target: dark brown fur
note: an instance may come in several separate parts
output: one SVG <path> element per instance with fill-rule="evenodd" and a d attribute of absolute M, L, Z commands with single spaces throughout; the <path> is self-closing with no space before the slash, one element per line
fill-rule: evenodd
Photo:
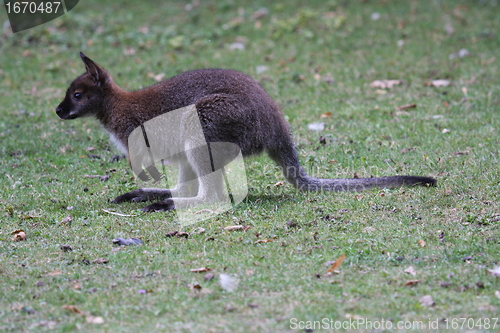
<path fill-rule="evenodd" d="M 80 52 L 81 57 L 86 67 L 86 72 L 74 80 L 68 89 L 65 98 L 55 110 L 61 119 L 72 119 L 85 116 L 95 116 L 123 150 L 127 150 L 129 134 L 143 123 L 167 112 L 195 104 L 207 142 L 229 142 L 238 144 L 244 156 L 260 153 L 265 150 L 269 155 L 282 169 L 287 180 L 297 188 L 302 190 L 357 191 L 372 188 L 388 188 L 418 185 L 435 186 L 436 180 L 429 177 L 405 176 L 353 179 L 322 179 L 308 176 L 300 166 L 289 127 L 277 105 L 256 81 L 240 72 L 222 69 L 204 69 L 185 72 L 150 87 L 138 91 L 128 92 L 118 87 L 106 71 Z M 115 202 L 134 201 L 143 201 L 155 198 L 164 199 L 160 202 L 146 207 L 146 211 L 174 209 L 170 190 L 160 189 L 139 189 L 115 198 Z"/>

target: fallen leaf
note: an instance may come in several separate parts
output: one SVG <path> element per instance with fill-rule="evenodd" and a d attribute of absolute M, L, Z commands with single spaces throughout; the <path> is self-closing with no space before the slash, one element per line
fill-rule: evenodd
<path fill-rule="evenodd" d="M 147 76 L 153 79 L 158 82 L 164 81 L 162 80 L 165 78 L 166 74 L 164 73 L 160 73 L 155 75 L 154 73 L 148 73 Z"/>
<path fill-rule="evenodd" d="M 51 272 L 46 274 L 48 276 L 56 276 L 61 274 L 61 271 L 56 269 L 57 270 L 55 270 Z"/>
<path fill-rule="evenodd" d="M 470 55 L 470 53 L 467 49 L 463 48 L 464 49 L 460 49 L 458 52 L 450 54 L 449 57 L 449 59 L 460 58 L 466 57 Z"/>
<path fill-rule="evenodd" d="M 177 231 L 173 231 L 169 232 L 164 236 L 169 237 L 174 237 L 174 236 L 178 238 L 187 238 L 189 237 L 189 233 L 185 232 Z"/>
<path fill-rule="evenodd" d="M 409 266 L 408 268 L 404 269 L 404 272 L 409 274 L 413 276 L 416 276 L 416 272 L 414 268 L 412 267 L 414 266 Z"/>
<path fill-rule="evenodd" d="M 104 323 L 104 319 L 102 317 L 98 316 L 92 316 L 88 315 L 90 316 L 86 316 L 86 322 L 90 324 L 102 324 Z"/>
<path fill-rule="evenodd" d="M 11 232 L 13 233 L 10 234 L 15 235 L 12 238 L 13 241 L 25 241 L 27 237 L 26 233 L 21 229 Z"/>
<path fill-rule="evenodd" d="M 445 129 L 442 130 L 442 133 L 445 134 L 452 132 L 450 130 L 445 128 Z"/>
<path fill-rule="evenodd" d="M 435 303 L 432 297 L 433 296 L 428 295 L 424 295 L 426 296 L 421 297 L 419 301 L 422 306 L 430 307 L 435 305 Z"/>
<path fill-rule="evenodd" d="M 421 282 L 423 280 L 409 280 L 405 282 L 404 286 L 408 286 L 415 285 Z"/>
<path fill-rule="evenodd" d="M 322 114 L 321 114 L 320 118 L 331 118 L 332 115 L 331 112 L 326 112 Z"/>
<path fill-rule="evenodd" d="M 110 261 L 108 259 L 104 258 L 99 258 L 92 261 L 92 262 L 96 264 L 106 264 Z"/>
<path fill-rule="evenodd" d="M 136 54 L 136 50 L 132 47 L 126 47 L 123 52 L 124 55 L 129 56 L 134 55 Z"/>
<path fill-rule="evenodd" d="M 240 231 L 244 229 L 244 226 L 242 225 L 235 225 L 233 226 L 228 226 L 224 228 L 224 230 L 229 231 Z"/>
<path fill-rule="evenodd" d="M 71 223 L 73 219 L 72 216 L 66 216 L 68 217 L 64 217 L 61 222 L 60 224 L 62 225 L 66 225 Z"/>
<path fill-rule="evenodd" d="M 422 248 L 426 246 L 426 242 L 424 240 L 420 240 L 417 242 Z"/>
<path fill-rule="evenodd" d="M 192 233 L 197 234 L 201 234 L 205 232 L 206 230 L 206 229 L 201 227 L 197 227 L 195 231 Z"/>
<path fill-rule="evenodd" d="M 441 87 L 446 87 L 450 85 L 451 83 L 451 81 L 442 79 L 436 79 L 438 80 L 434 80 L 428 83 L 423 84 L 426 86 Z"/>
<path fill-rule="evenodd" d="M 488 269 L 488 270 L 491 274 L 492 275 L 496 277 L 500 277 L 500 266 L 497 266 L 495 267 L 491 270 Z"/>
<path fill-rule="evenodd" d="M 337 259 L 333 264 L 327 271 L 329 273 L 333 272 L 335 270 L 340 267 L 340 266 L 346 257 L 343 253 L 342 255 L 337 258 Z"/>
<path fill-rule="evenodd" d="M 400 80 L 376 80 L 370 83 L 370 87 L 374 88 L 385 89 L 391 89 L 393 86 L 401 84 L 403 82 Z"/>
<path fill-rule="evenodd" d="M 257 10 L 257 11 L 252 14 L 252 19 L 259 19 L 269 14 L 269 10 L 267 8 L 263 7 L 262 7 Z"/>
<path fill-rule="evenodd" d="M 324 130 L 325 124 L 322 122 L 316 122 L 308 124 L 308 128 L 309 130 L 318 131 L 318 132 Z"/>
<path fill-rule="evenodd" d="M 227 274 L 220 274 L 219 277 L 219 281 L 221 286 L 223 290 L 230 292 L 233 292 L 238 286 L 239 282 L 237 278 Z"/>
<path fill-rule="evenodd" d="M 269 70 L 268 66 L 260 65 L 256 67 L 256 74 L 259 75 Z"/>
<path fill-rule="evenodd" d="M 234 42 L 229 45 L 229 49 L 232 50 L 245 50 L 245 44 L 240 42 Z"/>
<path fill-rule="evenodd" d="M 118 238 L 113 239 L 113 243 L 117 245 L 122 245 L 126 246 L 133 245 L 140 245 L 143 243 L 140 239 L 136 238 L 128 238 L 126 239 L 118 237 Z"/>
<path fill-rule="evenodd" d="M 190 269 L 191 272 L 198 273 L 206 272 L 211 271 L 211 269 L 206 267 L 202 267 L 200 268 Z"/>
<path fill-rule="evenodd" d="M 416 108 L 418 106 L 415 104 L 406 104 L 408 105 L 404 105 L 396 108 L 398 112 L 399 111 L 400 111 L 412 108 Z"/>
<path fill-rule="evenodd" d="M 283 186 L 284 185 L 284 181 L 280 181 L 276 183 L 272 186 L 276 187 Z"/>
<path fill-rule="evenodd" d="M 64 305 L 62 308 L 69 311 L 73 313 L 80 314 L 84 314 L 84 312 L 79 309 L 74 305 Z"/>
<path fill-rule="evenodd" d="M 263 239 L 262 240 L 258 240 L 254 243 L 258 244 L 261 243 L 266 243 L 273 242 L 273 240 L 271 239 Z"/>

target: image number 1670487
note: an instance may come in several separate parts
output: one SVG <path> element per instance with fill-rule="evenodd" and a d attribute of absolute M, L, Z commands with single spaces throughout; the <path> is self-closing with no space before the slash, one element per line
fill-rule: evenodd
<path fill-rule="evenodd" d="M 14 33 L 29 29 L 48 22 L 63 15 L 72 9 L 78 4 L 78 0 L 71 0 L 49 1 L 40 0 L 22 1 L 3 0 L 11 28 Z"/>
<path fill-rule="evenodd" d="M 35 1 L 25 2 L 5 2 L 6 9 L 8 14 L 47 14 L 58 13 L 59 10 L 64 11 L 61 6 L 61 2 L 33 2 Z"/>

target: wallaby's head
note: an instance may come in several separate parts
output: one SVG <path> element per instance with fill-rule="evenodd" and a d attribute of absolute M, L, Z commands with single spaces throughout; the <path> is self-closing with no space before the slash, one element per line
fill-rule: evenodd
<path fill-rule="evenodd" d="M 76 78 L 71 84 L 67 90 L 65 98 L 56 109 L 57 115 L 63 119 L 73 119 L 86 116 L 94 116 L 103 111 L 107 96 L 110 91 L 112 83 L 111 76 L 100 66 L 80 52 L 80 56 L 86 68 L 86 73 Z"/>

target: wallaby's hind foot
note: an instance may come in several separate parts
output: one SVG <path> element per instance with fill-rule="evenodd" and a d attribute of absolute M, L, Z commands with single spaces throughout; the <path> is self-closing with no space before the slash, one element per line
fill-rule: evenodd
<path fill-rule="evenodd" d="M 171 191 L 167 189 L 154 189 L 145 188 L 141 189 L 137 189 L 119 196 L 114 199 L 112 203 L 120 204 L 124 202 L 141 202 L 157 200 L 164 200 L 172 197 Z"/>
<path fill-rule="evenodd" d="M 170 198 L 164 200 L 147 206 L 142 209 L 142 211 L 146 212 L 150 212 L 165 211 L 175 210 L 175 206 L 174 201 Z"/>

